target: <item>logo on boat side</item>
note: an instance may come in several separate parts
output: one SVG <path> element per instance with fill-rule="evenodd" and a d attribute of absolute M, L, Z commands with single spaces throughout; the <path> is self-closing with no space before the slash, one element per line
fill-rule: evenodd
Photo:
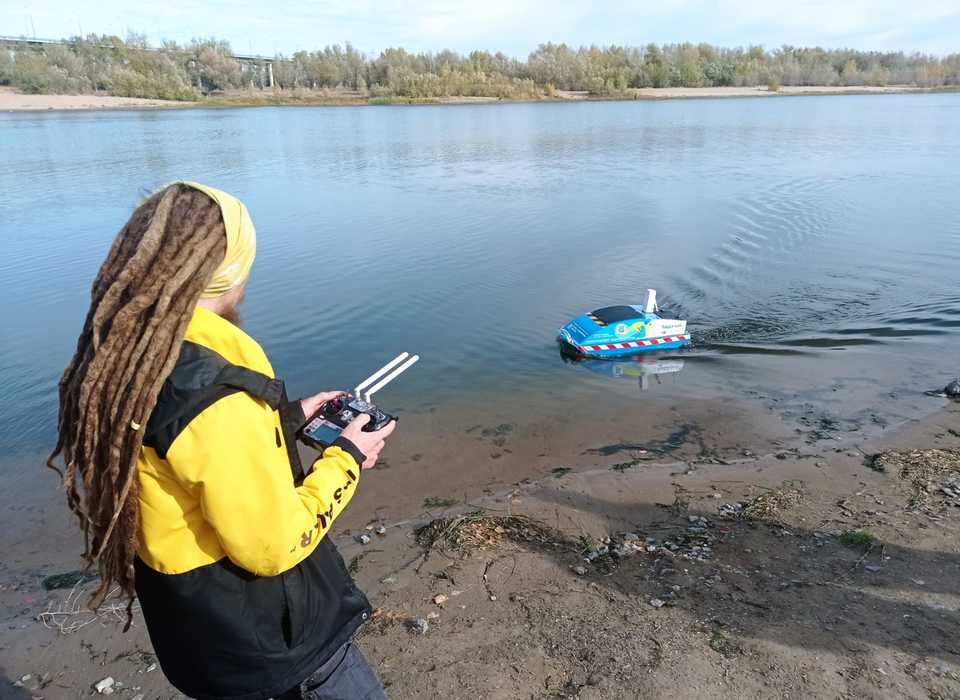
<path fill-rule="evenodd" d="M 638 321 L 628 326 L 626 323 L 620 323 L 615 328 L 615 332 L 617 336 L 623 336 L 632 333 L 638 333 L 640 337 L 646 337 L 650 327 L 648 323 L 643 321 Z"/>

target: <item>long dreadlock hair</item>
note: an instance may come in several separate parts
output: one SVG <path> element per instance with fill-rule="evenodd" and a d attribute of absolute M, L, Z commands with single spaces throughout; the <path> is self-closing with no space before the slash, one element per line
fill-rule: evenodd
<path fill-rule="evenodd" d="M 162 385 L 174 367 L 193 310 L 226 251 L 224 221 L 218 204 L 203 192 L 179 183 L 164 188 L 139 206 L 117 236 L 93 284 L 90 307 L 72 359 L 59 382 L 58 441 L 46 464 L 61 474 L 69 508 L 78 516 L 84 536 L 84 556 L 89 565 L 97 564 L 101 580 L 88 605 L 96 610 L 116 583 L 132 602 L 134 594 L 134 566 L 139 520 L 137 465 L 146 425 Z M 62 455 L 65 470 L 61 472 L 53 462 Z"/>

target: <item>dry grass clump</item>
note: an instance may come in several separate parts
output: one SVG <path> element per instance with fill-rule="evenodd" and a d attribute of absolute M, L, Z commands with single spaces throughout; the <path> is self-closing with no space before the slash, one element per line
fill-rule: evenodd
<path fill-rule="evenodd" d="M 761 494 L 746 503 L 743 508 L 742 515 L 743 519 L 762 521 L 779 522 L 784 511 L 800 503 L 803 498 L 803 493 L 797 488 L 776 488 Z"/>
<path fill-rule="evenodd" d="M 887 451 L 874 456 L 874 462 L 886 468 L 898 468 L 900 479 L 911 479 L 917 476 L 928 479 L 949 471 L 955 471 L 960 472 L 960 450 L 954 449 L 934 449 L 901 451 Z"/>
<path fill-rule="evenodd" d="M 415 533 L 418 544 L 425 549 L 451 550 L 467 556 L 473 551 L 499 548 L 506 542 L 552 548 L 571 545 L 570 541 L 560 532 L 538 521 L 523 515 L 500 516 L 487 514 L 483 510 L 448 518 L 439 518 L 417 529 Z"/>
<path fill-rule="evenodd" d="M 885 468 L 898 468 L 898 475 L 901 480 L 909 481 L 913 491 L 910 501 L 910 507 L 918 507 L 924 503 L 935 488 L 937 478 L 950 473 L 960 474 L 960 450 L 954 449 L 935 449 L 884 452 L 874 457 L 874 462 Z"/>

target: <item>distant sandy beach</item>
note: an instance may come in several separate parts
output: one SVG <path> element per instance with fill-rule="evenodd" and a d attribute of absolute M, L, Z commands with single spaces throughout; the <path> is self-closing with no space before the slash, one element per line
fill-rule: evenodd
<path fill-rule="evenodd" d="M 746 87 L 675 88 L 656 88 L 640 89 L 636 91 L 642 96 L 669 98 L 700 97 L 732 97 L 790 95 L 826 95 L 849 94 L 892 94 L 910 92 L 925 92 L 927 88 L 903 85 L 897 86 L 782 86 L 778 92 L 769 91 L 766 86 Z"/>
<path fill-rule="evenodd" d="M 196 102 L 190 102 L 97 95 L 23 94 L 12 88 L 0 87 L 0 111 L 53 111 L 180 108 L 199 106 L 232 107 L 292 104 L 301 106 L 310 105 L 364 105 L 368 100 L 354 91 L 313 93 L 307 92 L 279 93 L 238 91 Z M 926 92 L 932 89 L 912 86 L 784 86 L 777 92 L 770 92 L 765 85 L 756 87 L 648 88 L 631 89 L 619 97 L 591 97 L 588 92 L 556 90 L 552 98 L 544 98 L 540 101 L 720 98 L 815 95 L 868 94 L 894 94 L 912 92 Z M 417 100 L 411 104 L 475 104 L 501 102 L 495 97 L 451 96 Z M 394 104 L 406 104 L 399 97 Z M 514 103 L 519 100 L 503 100 Z"/>
<path fill-rule="evenodd" d="M 814 95 L 861 94 L 893 94 L 909 92 L 925 92 L 931 89 L 900 84 L 899 86 L 782 86 L 778 92 L 770 91 L 766 86 L 720 87 L 703 87 L 699 88 L 683 87 L 657 88 L 641 88 L 628 90 L 626 97 L 641 99 L 702 98 Z M 556 90 L 555 95 L 558 99 L 581 100 L 591 99 L 587 92 Z"/>
<path fill-rule="evenodd" d="M 192 105 L 196 103 L 164 100 L 100 95 L 23 94 L 11 88 L 0 87 L 0 111 L 96 110 L 115 109 L 178 108 Z"/>

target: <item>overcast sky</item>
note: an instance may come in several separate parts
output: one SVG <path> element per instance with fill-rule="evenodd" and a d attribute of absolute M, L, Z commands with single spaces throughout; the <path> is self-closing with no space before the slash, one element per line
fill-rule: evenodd
<path fill-rule="evenodd" d="M 940 54 L 960 52 L 960 0 L 699 0 L 429 0 L 405 2 L 401 0 L 163 0 L 153 3 L 107 0 L 80 3 L 75 0 L 0 0 L 0 34 L 58 38 L 91 32 L 124 35 L 130 30 L 147 34 L 152 44 L 166 38 L 184 41 L 200 36 L 227 39 L 236 51 L 272 55 L 348 41 L 369 54 L 392 45 L 414 50 L 437 50 L 448 48 L 463 52 L 478 48 L 524 57 L 542 41 L 584 45 L 667 43 L 689 41 L 731 46 L 762 44 L 769 49 L 784 44 L 887 50 L 899 49 Z"/>

